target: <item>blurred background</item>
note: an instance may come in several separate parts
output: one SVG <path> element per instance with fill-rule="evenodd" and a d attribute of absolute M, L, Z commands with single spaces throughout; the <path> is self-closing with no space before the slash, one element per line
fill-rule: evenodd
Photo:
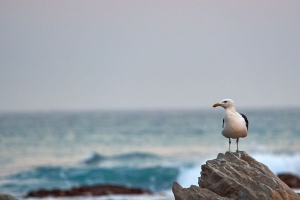
<path fill-rule="evenodd" d="M 139 1 L 135 0 L 117 1 L 64 1 L 0 0 L 0 166 L 0 191 L 20 197 L 30 190 L 41 188 L 69 188 L 73 186 L 109 183 L 133 187 L 138 186 L 166 195 L 158 198 L 172 199 L 171 188 L 173 180 L 185 187 L 197 183 L 201 165 L 208 159 L 214 159 L 219 152 L 226 153 L 229 141 L 221 135 L 222 121 L 224 110 L 220 108 L 213 109 L 211 105 L 225 98 L 233 99 L 239 112 L 244 113 L 249 119 L 249 137 L 240 140 L 240 149 L 269 166 L 274 173 L 288 172 L 300 175 L 300 95 L 299 91 L 300 53 L 300 1 Z M 236 148 L 234 141 L 231 150 Z M 142 197 L 150 199 L 155 197 Z"/>

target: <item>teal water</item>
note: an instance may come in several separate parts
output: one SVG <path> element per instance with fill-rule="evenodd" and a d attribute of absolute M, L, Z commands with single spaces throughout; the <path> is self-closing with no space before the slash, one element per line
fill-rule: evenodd
<path fill-rule="evenodd" d="M 0 192 L 13 194 L 20 197 L 30 190 L 41 188 L 51 189 L 55 187 L 68 188 L 73 186 L 109 183 L 123 185 L 131 187 L 138 186 L 157 192 L 170 191 L 174 180 L 187 187 L 192 184 L 197 184 L 201 164 L 207 160 L 215 158 L 217 154 L 228 150 L 228 140 L 221 135 L 222 119 L 224 115 L 224 109 L 211 110 L 143 111 L 110 111 L 88 112 L 60 112 L 38 113 L 0 113 Z M 274 173 L 289 172 L 300 174 L 300 109 L 266 110 L 240 110 L 249 118 L 249 133 L 246 138 L 240 139 L 239 148 L 270 167 Z M 231 146 L 232 151 L 236 149 L 234 140 Z"/>

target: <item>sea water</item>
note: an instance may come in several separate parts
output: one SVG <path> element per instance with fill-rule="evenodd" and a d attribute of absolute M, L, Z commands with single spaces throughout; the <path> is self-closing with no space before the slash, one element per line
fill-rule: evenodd
<path fill-rule="evenodd" d="M 228 149 L 228 140 L 221 135 L 222 121 L 224 114 L 224 109 L 212 110 L 166 110 L 144 111 L 117 111 L 71 112 L 17 113 L 0 113 L 0 193 L 6 193 L 11 194 L 21 199 L 28 191 L 42 188 L 47 189 L 59 188 L 66 189 L 76 186 L 102 184 L 113 184 L 131 187 L 140 187 L 153 191 L 156 195 L 96 197 L 98 198 L 82 197 L 78 199 L 116 199 L 152 199 L 163 200 L 174 199 L 171 190 L 173 181 L 177 181 L 184 187 L 197 184 L 201 169 L 201 165 L 207 160 L 216 158 L 218 153 L 225 153 Z M 241 111 L 249 118 L 249 132 L 247 137 L 240 139 L 239 149 L 246 152 L 257 160 L 266 164 L 275 173 L 287 172 L 300 175 L 300 109 L 278 109 L 250 110 Z M 231 150 L 236 151 L 235 140 L 232 140 Z"/>

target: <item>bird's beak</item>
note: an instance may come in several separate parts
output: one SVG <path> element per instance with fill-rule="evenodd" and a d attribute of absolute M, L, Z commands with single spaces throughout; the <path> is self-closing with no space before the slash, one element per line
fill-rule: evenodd
<path fill-rule="evenodd" d="M 212 105 L 214 106 L 212 107 L 217 107 L 222 105 L 220 103 L 216 103 Z"/>

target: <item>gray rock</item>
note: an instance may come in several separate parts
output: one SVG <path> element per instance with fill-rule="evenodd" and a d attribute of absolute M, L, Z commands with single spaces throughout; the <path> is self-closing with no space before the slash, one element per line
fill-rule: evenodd
<path fill-rule="evenodd" d="M 202 165 L 201 177 L 198 178 L 199 187 L 193 185 L 189 188 L 182 188 L 178 183 L 174 182 L 172 190 L 176 200 L 209 200 L 242 199 L 250 200 L 255 199 L 294 199 L 300 200 L 300 197 L 274 174 L 267 166 L 257 161 L 246 153 L 245 152 L 233 153 L 227 151 L 225 155 L 221 153 L 218 155 L 216 159 L 207 161 L 206 164 Z"/>
<path fill-rule="evenodd" d="M 18 200 L 16 198 L 10 195 L 6 194 L 0 194 L 0 200 Z"/>
<path fill-rule="evenodd" d="M 172 190 L 174 194 L 175 198 L 175 200 L 200 200 L 204 199 L 219 200 L 228 200 L 231 198 L 222 197 L 211 191 L 205 188 L 203 188 L 193 185 L 189 188 L 183 188 L 176 182 L 174 182 L 173 185 Z"/>

